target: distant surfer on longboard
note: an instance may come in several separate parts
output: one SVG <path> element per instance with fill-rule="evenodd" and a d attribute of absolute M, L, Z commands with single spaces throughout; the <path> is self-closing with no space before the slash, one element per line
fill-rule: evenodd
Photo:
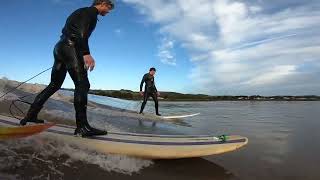
<path fill-rule="evenodd" d="M 151 69 L 150 67 L 149 73 L 146 73 L 143 77 L 140 84 L 140 95 L 143 96 L 143 101 L 139 114 L 142 114 L 148 99 L 151 96 L 153 98 L 155 105 L 156 115 L 161 116 L 161 114 L 159 114 L 158 101 L 158 96 L 160 96 L 160 94 L 157 90 L 157 89 L 155 85 L 154 76 L 156 72 L 156 70 L 153 66 Z M 144 83 L 145 85 L 145 90 L 144 92 L 142 91 Z"/>
<path fill-rule="evenodd" d="M 37 95 L 28 112 L 24 119 L 20 121 L 20 125 L 25 125 L 29 122 L 40 123 L 44 123 L 44 121 L 37 118 L 38 114 L 49 97 L 61 88 L 67 73 L 68 72 L 73 81 L 75 86 L 74 99 L 74 105 L 76 113 L 76 123 L 77 127 L 74 133 L 76 135 L 80 135 L 84 137 L 88 136 L 103 135 L 107 135 L 106 131 L 96 129 L 90 126 L 87 120 L 87 98 L 90 85 L 88 78 L 88 70 L 92 71 L 95 66 L 95 61 L 90 54 L 88 39 L 95 28 L 98 20 L 98 15 L 104 16 L 110 12 L 114 7 L 114 0 L 94 0 L 92 6 L 81 8 L 75 11 L 67 18 L 66 23 L 63 29 L 60 41 L 55 45 L 54 52 L 54 63 L 51 74 L 51 83 L 38 95 Z"/>

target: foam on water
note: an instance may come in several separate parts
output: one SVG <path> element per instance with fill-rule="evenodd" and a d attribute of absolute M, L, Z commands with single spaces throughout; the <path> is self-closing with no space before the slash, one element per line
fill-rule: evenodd
<path fill-rule="evenodd" d="M 92 164 L 97 165 L 104 170 L 109 171 L 126 174 L 136 173 L 140 170 L 153 164 L 153 162 L 149 160 L 145 160 L 137 158 L 119 155 L 102 154 L 74 144 L 68 144 L 54 137 L 47 135 L 39 135 L 23 139 L 6 141 L 0 142 L 0 155 L 2 156 L 0 160 L 0 172 L 14 167 L 18 168 L 27 163 L 34 165 L 40 161 L 47 166 L 46 169 L 50 170 L 50 174 L 55 174 L 63 177 L 64 174 L 58 170 L 57 166 L 69 166 L 73 163 L 80 161 L 86 164 Z M 68 157 L 62 162 L 54 162 L 55 159 L 64 159 L 60 157 Z M 41 172 L 45 174 L 36 174 L 34 175 L 43 177 L 47 172 Z"/>

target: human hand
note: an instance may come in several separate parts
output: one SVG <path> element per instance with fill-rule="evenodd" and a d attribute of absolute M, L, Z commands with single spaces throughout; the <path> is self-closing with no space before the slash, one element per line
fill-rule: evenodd
<path fill-rule="evenodd" d="M 84 57 L 83 55 L 86 70 L 88 70 L 92 71 L 95 67 L 95 61 L 91 55 L 85 55 Z"/>
<path fill-rule="evenodd" d="M 138 93 L 142 96 L 145 94 L 143 93 L 145 92 L 141 91 Z"/>

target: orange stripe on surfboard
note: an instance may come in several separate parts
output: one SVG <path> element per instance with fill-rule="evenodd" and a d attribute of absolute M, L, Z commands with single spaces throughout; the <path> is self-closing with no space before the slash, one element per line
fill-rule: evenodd
<path fill-rule="evenodd" d="M 39 124 L 31 125 L 16 127 L 0 127 L 0 140 L 12 138 L 19 138 L 29 136 L 40 133 L 41 132 L 55 125 L 55 123 L 46 123 L 44 124 Z"/>

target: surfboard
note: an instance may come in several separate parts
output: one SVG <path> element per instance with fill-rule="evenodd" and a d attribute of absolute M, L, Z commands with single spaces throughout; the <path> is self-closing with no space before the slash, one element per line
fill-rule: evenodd
<path fill-rule="evenodd" d="M 201 114 L 199 113 L 194 113 L 194 114 L 180 115 L 166 116 L 162 116 L 163 119 L 180 119 L 182 118 L 193 117 Z"/>
<path fill-rule="evenodd" d="M 147 134 L 112 132 L 105 136 L 98 136 L 86 138 L 77 137 L 73 136 L 74 128 L 73 126 L 61 125 L 55 125 L 45 131 L 45 134 L 56 137 L 60 140 L 96 151 L 101 153 L 112 154 L 119 154 L 144 158 L 147 159 L 174 159 L 185 158 L 200 157 L 224 153 L 236 150 L 244 146 L 248 143 L 248 139 L 244 137 L 235 135 L 227 136 L 226 139 L 210 135 L 163 135 Z M 16 126 L 19 122 L 14 119 L 2 116 L 0 116 L 0 125 L 12 126 Z"/>
<path fill-rule="evenodd" d="M 167 121 L 181 119 L 189 117 L 193 117 L 201 114 L 199 113 L 188 114 L 182 115 L 172 115 L 156 116 L 157 115 L 146 113 L 148 114 L 143 114 L 143 116 L 154 120 L 162 120 Z"/>
<path fill-rule="evenodd" d="M 15 138 L 20 138 L 29 136 L 34 135 L 40 133 L 49 128 L 55 125 L 54 123 L 46 123 L 42 124 L 36 124 L 32 125 L 20 126 L 11 127 L 4 125 L 6 126 L 0 126 L 0 140 L 10 139 Z"/>

